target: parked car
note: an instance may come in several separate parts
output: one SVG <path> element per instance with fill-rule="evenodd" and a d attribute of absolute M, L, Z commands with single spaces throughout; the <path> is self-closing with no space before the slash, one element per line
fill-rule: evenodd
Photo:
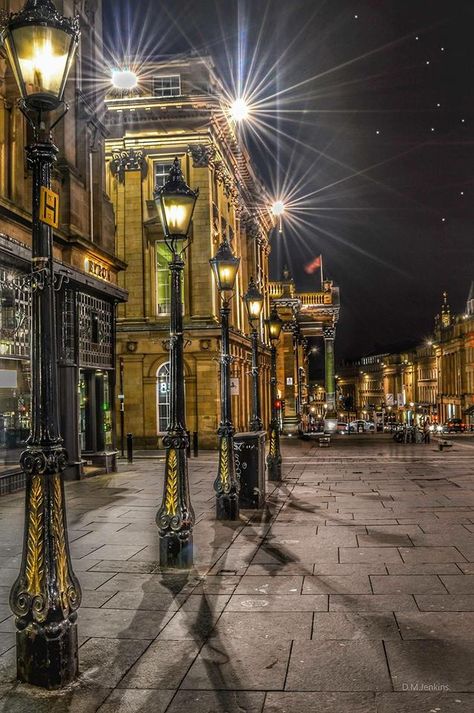
<path fill-rule="evenodd" d="M 347 423 L 343 422 L 338 422 L 337 425 L 337 433 L 342 434 L 347 434 L 349 430 L 349 426 Z"/>
<path fill-rule="evenodd" d="M 466 426 L 462 419 L 458 418 L 452 418 L 447 421 L 443 426 L 443 431 L 448 433 L 457 432 L 466 432 Z"/>
<path fill-rule="evenodd" d="M 360 433 L 371 432 L 375 432 L 375 424 L 372 422 L 362 420 L 358 420 L 352 421 L 349 425 L 351 431 Z"/>

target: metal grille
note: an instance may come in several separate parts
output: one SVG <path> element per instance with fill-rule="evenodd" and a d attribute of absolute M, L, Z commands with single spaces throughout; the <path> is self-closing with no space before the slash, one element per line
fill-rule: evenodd
<path fill-rule="evenodd" d="M 22 280 L 20 275 L 12 273 L 0 268 L 0 356 L 18 358 L 30 358 L 30 329 L 31 309 L 30 292 L 27 280 Z"/>
<path fill-rule="evenodd" d="M 112 334 L 113 306 L 107 301 L 79 292 L 77 297 L 79 320 L 79 356 L 80 366 L 87 366 L 101 368 L 113 366 L 112 343 Z"/>

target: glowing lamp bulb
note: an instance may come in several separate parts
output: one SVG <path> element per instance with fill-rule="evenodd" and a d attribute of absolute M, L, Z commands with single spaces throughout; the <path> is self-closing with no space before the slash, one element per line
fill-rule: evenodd
<path fill-rule="evenodd" d="M 279 200 L 275 202 L 274 202 L 272 206 L 271 211 L 274 216 L 279 217 L 285 212 L 285 206 L 283 202 L 284 201 Z"/>
<path fill-rule="evenodd" d="M 230 108 L 230 113 L 233 120 L 237 122 L 242 121 L 247 119 L 249 115 L 249 107 L 246 101 L 242 98 L 237 98 L 232 104 Z"/>
<path fill-rule="evenodd" d="M 130 70 L 114 70 L 112 73 L 112 83 L 115 88 L 123 90 L 130 90 L 136 87 L 138 83 L 138 79 L 136 74 Z"/>

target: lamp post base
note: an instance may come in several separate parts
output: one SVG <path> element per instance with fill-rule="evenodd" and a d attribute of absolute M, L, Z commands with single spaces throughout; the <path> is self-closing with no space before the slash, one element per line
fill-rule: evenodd
<path fill-rule="evenodd" d="M 193 539 L 190 537 L 184 541 L 176 535 L 172 535 L 160 536 L 160 566 L 165 569 L 191 569 L 193 565 Z"/>
<path fill-rule="evenodd" d="M 18 631 L 16 636 L 17 652 L 17 676 L 20 681 L 50 690 L 59 689 L 72 682 L 78 676 L 78 657 L 77 624 L 68 620 L 58 622 L 57 629 L 53 623 L 47 627 L 33 623 L 29 624 L 25 629 Z"/>
<path fill-rule="evenodd" d="M 239 499 L 238 494 L 236 492 L 226 495 L 221 495 L 216 497 L 216 520 L 232 520 L 234 521 L 239 519 Z"/>

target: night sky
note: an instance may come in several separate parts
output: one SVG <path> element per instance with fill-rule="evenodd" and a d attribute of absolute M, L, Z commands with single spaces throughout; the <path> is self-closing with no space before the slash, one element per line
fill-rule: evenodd
<path fill-rule="evenodd" d="M 336 346 L 338 358 L 354 356 L 429 336 L 445 288 L 453 310 L 462 312 L 474 271 L 473 221 L 474 217 L 474 42 L 474 2 L 426 0 L 326 0 L 248 0 L 204 0 L 176 3 L 150 1 L 104 0 L 104 14 L 110 52 L 117 58 L 128 50 L 148 57 L 190 51 L 212 54 L 230 93 L 237 92 L 239 70 L 256 107 L 252 123 L 245 129 L 255 163 L 276 197 L 287 198 L 290 208 L 281 233 L 272 234 L 271 272 L 274 279 L 280 278 L 283 265 L 287 262 L 299 289 L 319 289 L 319 272 L 308 276 L 302 268 L 321 252 L 325 275 L 340 285 L 342 306 Z"/>

